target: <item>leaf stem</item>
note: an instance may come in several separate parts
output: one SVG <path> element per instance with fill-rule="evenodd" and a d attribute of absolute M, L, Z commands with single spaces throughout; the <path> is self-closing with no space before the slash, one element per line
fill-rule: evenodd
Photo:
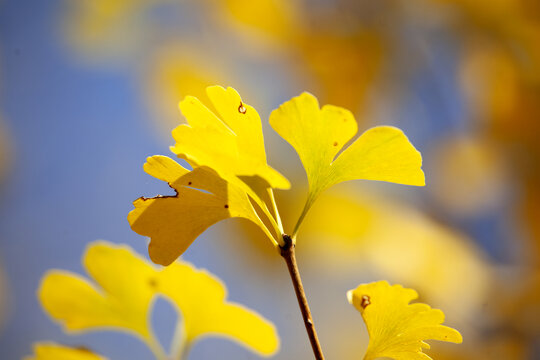
<path fill-rule="evenodd" d="M 183 319 L 180 319 L 180 314 L 176 325 L 170 350 L 171 360 L 187 360 L 188 358 L 191 345 L 187 338 Z"/>
<path fill-rule="evenodd" d="M 144 340 L 146 344 L 153 354 L 155 356 L 156 360 L 166 360 L 169 358 L 168 357 L 160 343 L 157 339 L 153 333 L 150 336 Z"/>
<path fill-rule="evenodd" d="M 288 268 L 299 305 L 307 332 L 316 360 L 324 360 L 324 357 L 318 338 L 310 310 L 304 290 L 296 260 L 295 251 L 295 244 L 289 235 L 285 234 L 282 235 L 285 245 L 280 247 L 280 255 L 284 258 Z"/>
<path fill-rule="evenodd" d="M 318 196 L 318 192 L 317 194 L 313 193 L 310 191 L 304 207 L 300 216 L 295 226 L 291 237 L 293 241 L 294 242 L 295 242 L 299 228 L 308 212 Z"/>
<path fill-rule="evenodd" d="M 277 208 L 277 204 L 276 204 L 274 195 L 273 190 L 272 188 L 268 188 L 268 194 L 272 205 L 272 209 L 274 213 L 275 219 L 276 219 L 279 230 L 283 233 L 283 227 L 281 219 L 279 212 Z"/>

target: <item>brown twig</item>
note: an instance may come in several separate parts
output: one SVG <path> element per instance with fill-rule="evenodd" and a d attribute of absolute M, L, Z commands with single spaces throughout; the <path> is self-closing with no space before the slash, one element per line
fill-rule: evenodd
<path fill-rule="evenodd" d="M 295 245 L 290 236 L 286 234 L 283 234 L 284 246 L 280 247 L 280 254 L 285 259 L 291 278 L 296 295 L 303 318 L 306 329 L 316 360 L 324 360 L 324 356 L 320 345 L 307 300 L 301 280 L 295 256 Z"/>

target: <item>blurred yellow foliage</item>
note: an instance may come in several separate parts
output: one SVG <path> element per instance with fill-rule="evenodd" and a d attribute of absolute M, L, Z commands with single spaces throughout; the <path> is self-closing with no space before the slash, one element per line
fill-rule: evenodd
<path fill-rule="evenodd" d="M 210 6 L 217 6 L 217 10 L 213 13 L 219 17 L 225 17 L 230 26 L 237 28 L 241 36 L 250 37 L 255 44 L 264 39 L 271 44 L 282 43 L 287 44 L 293 42 L 295 37 L 303 28 L 303 18 L 301 15 L 302 8 L 299 1 L 295 0 L 261 0 L 257 1 L 241 0 L 210 0 Z"/>
<path fill-rule="evenodd" d="M 509 54 L 500 49 L 487 47 L 481 43 L 473 43 L 463 57 L 460 76 L 460 80 L 472 110 L 477 120 L 503 121 L 507 120 L 508 116 L 515 113 L 519 104 L 520 90 L 519 83 L 520 75 L 516 64 Z"/>
<path fill-rule="evenodd" d="M 109 328 L 119 331 L 125 331 L 136 335 L 148 345 L 158 359 L 164 359 L 165 355 L 154 335 L 150 325 L 152 305 L 156 295 L 163 296 L 172 303 L 181 316 L 178 320 L 178 332 L 174 341 L 179 344 L 175 350 L 180 353 L 202 338 L 210 336 L 224 336 L 233 340 L 262 355 L 269 356 L 279 349 L 279 338 L 273 325 L 256 313 L 240 305 L 226 301 L 226 290 L 224 285 L 215 277 L 203 270 L 198 270 L 188 263 L 176 262 L 166 269 L 160 271 L 131 250 L 128 246 L 118 246 L 101 240 L 90 244 L 83 260 L 86 269 L 96 284 L 76 274 L 58 270 L 51 270 L 44 276 L 38 293 L 40 301 L 46 311 L 51 317 L 64 325 L 66 330 L 75 332 L 100 330 Z"/>
<path fill-rule="evenodd" d="M 297 66 L 297 71 L 304 72 L 314 84 L 321 99 L 328 103 L 338 105 L 356 111 L 360 110 L 363 114 L 367 101 L 368 90 L 372 90 L 373 84 L 381 78 L 386 52 L 383 35 L 371 29 L 363 29 L 349 34 L 335 33 L 314 29 L 299 38 L 295 49 L 302 60 Z M 366 118 L 362 117 L 356 120 L 362 123 L 366 122 Z"/>
<path fill-rule="evenodd" d="M 149 106 L 154 112 L 153 118 L 166 135 L 170 136 L 170 129 L 175 127 L 183 120 L 177 109 L 178 100 L 190 95 L 200 99 L 206 99 L 206 87 L 216 83 L 230 83 L 230 72 L 224 62 L 210 61 L 204 49 L 197 49 L 194 45 L 167 43 L 161 46 L 154 52 L 141 80 L 145 98 L 149 101 Z"/>
<path fill-rule="evenodd" d="M 110 60 L 124 57 L 134 48 L 140 47 L 142 38 L 147 40 L 152 30 L 151 26 L 142 26 L 149 10 L 159 5 L 173 2 L 170 0 L 65 0 L 64 33 L 70 45 L 83 55 L 85 59 L 90 59 L 94 60 L 103 58 Z"/>
<path fill-rule="evenodd" d="M 508 186 L 508 166 L 505 162 L 504 154 L 493 145 L 481 138 L 477 139 L 464 136 L 455 136 L 443 139 L 436 144 L 431 157 L 429 166 L 431 177 L 429 189 L 442 207 L 460 216 L 468 216 L 485 213 L 500 206 Z"/>
<path fill-rule="evenodd" d="M 484 254 L 466 237 L 438 223 L 416 209 L 375 191 L 356 189 L 350 186 L 330 191 L 320 198 L 307 218 L 303 228 L 304 235 L 307 239 L 304 246 L 309 260 L 313 258 L 316 264 L 329 263 L 337 274 L 347 273 L 351 268 L 368 270 L 376 276 L 400 283 L 406 283 L 418 289 L 428 301 L 444 309 L 456 322 L 463 323 L 480 310 L 487 297 L 493 282 L 490 266 Z M 454 296 L 460 293 L 460 301 L 456 302 Z"/>
<path fill-rule="evenodd" d="M 270 115 L 270 123 L 276 132 L 286 140 L 298 153 L 308 177 L 309 192 L 305 207 L 293 232 L 293 239 L 305 215 L 322 192 L 333 185 L 346 181 L 358 179 L 374 180 L 421 186 L 425 185 L 424 173 L 421 169 L 422 161 L 421 155 L 409 141 L 402 131 L 396 128 L 384 126 L 372 128 L 364 132 L 349 147 L 344 147 L 355 135 L 358 129 L 352 113 L 346 109 L 331 105 L 326 105 L 320 108 L 317 99 L 309 93 L 304 93 L 283 104 Z"/>
<path fill-rule="evenodd" d="M 34 349 L 34 356 L 30 357 L 27 357 L 23 360 L 106 360 L 106 358 L 97 355 L 86 349 L 73 348 L 65 346 L 52 343 L 37 343 L 33 345 Z"/>
<path fill-rule="evenodd" d="M 12 163 L 12 157 L 13 155 L 11 147 L 11 142 L 9 136 L 2 119 L 0 117 L 0 186 L 8 174 Z"/>

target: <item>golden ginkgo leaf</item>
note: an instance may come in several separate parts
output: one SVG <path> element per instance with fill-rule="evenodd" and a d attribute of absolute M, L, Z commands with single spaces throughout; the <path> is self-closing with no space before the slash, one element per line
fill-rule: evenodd
<path fill-rule="evenodd" d="M 320 108 L 317 99 L 309 93 L 304 93 L 283 104 L 270 115 L 270 123 L 276 132 L 292 145 L 298 154 L 307 173 L 310 188 L 307 202 L 295 230 L 295 234 L 303 218 L 320 193 L 332 185 L 349 180 L 360 179 L 385 181 L 409 185 L 425 186 L 424 174 L 421 168 L 422 160 L 421 155 L 409 141 L 402 131 L 394 127 L 385 126 L 377 127 L 367 130 L 340 154 L 336 156 L 357 132 L 357 124 L 351 112 L 340 107 L 329 105 Z"/>
<path fill-rule="evenodd" d="M 79 332 L 100 330 L 107 328 L 131 332 L 146 340 L 152 336 L 149 326 L 149 311 L 155 291 L 147 285 L 155 271 L 152 266 L 136 255 L 126 246 L 114 246 L 102 241 L 98 241 L 89 246 L 83 258 L 84 267 L 95 283 L 77 274 L 59 270 L 48 271 L 43 278 L 38 293 L 39 300 L 47 313 L 54 319 L 63 324 L 66 330 Z"/>
<path fill-rule="evenodd" d="M 227 290 L 223 283 L 217 278 L 205 271 L 196 269 L 188 263 L 175 262 L 164 269 L 156 276 L 156 290 L 172 301 L 182 313 L 184 341 L 189 347 L 196 341 L 209 336 L 221 336 L 237 342 L 255 351 L 261 355 L 268 356 L 273 354 L 279 349 L 279 339 L 274 325 L 255 312 L 239 304 L 226 301 Z"/>
<path fill-rule="evenodd" d="M 157 269 L 126 245 L 116 245 L 103 241 L 97 241 L 89 246 L 83 260 L 85 268 L 96 284 L 76 274 L 56 270 L 48 272 L 44 277 L 38 293 L 39 298 L 46 312 L 70 331 L 91 331 L 107 329 L 127 332 L 136 335 L 145 342 L 158 358 L 165 358 L 169 356 L 163 351 L 150 326 L 153 301 L 155 296 L 163 296 L 173 305 L 179 314 L 177 327 L 181 329 L 177 334 L 180 338 L 175 340 L 185 351 L 191 347 L 193 343 L 205 337 L 222 336 L 232 340 L 263 356 L 273 355 L 279 348 L 279 337 L 273 324 L 254 311 L 243 306 L 226 300 L 227 292 L 225 285 L 218 279 L 204 270 L 198 270 L 188 263 L 178 261 L 163 269 Z M 40 352 L 48 355 L 49 347 L 44 347 Z"/>
<path fill-rule="evenodd" d="M 133 230 L 142 235 L 150 237 L 149 252 L 150 258 L 156 263 L 163 265 L 169 265 L 188 248 L 191 243 L 204 231 L 210 226 L 226 218 L 239 217 L 249 219 L 261 227 L 267 234 L 269 238 L 275 241 L 273 236 L 255 212 L 245 191 L 234 183 L 228 182 L 221 178 L 215 171 L 207 167 L 197 167 L 192 171 L 187 170 L 170 158 L 163 156 L 153 156 L 148 158 L 143 169 L 149 174 L 168 183 L 177 193 L 173 196 L 160 196 L 153 198 L 140 198 L 134 202 L 135 208 L 128 214 L 128 220 Z"/>
<path fill-rule="evenodd" d="M 214 170 L 224 179 L 241 187 L 244 185 L 240 179 L 242 177 L 258 177 L 262 179 L 272 188 L 288 189 L 290 185 L 287 179 L 267 164 L 261 121 L 257 112 L 254 108 L 243 102 L 239 94 L 232 88 L 225 89 L 219 86 L 212 86 L 207 88 L 207 93 L 220 118 L 193 96 L 186 97 L 179 105 L 182 114 L 186 117 L 188 124 L 182 124 L 172 131 L 176 144 L 170 149 L 180 157 L 184 158 L 194 166 L 206 166 Z M 249 194 L 257 199 L 249 189 L 245 189 Z"/>
<path fill-rule="evenodd" d="M 429 356 L 422 352 L 423 347 L 429 350 L 430 346 L 424 340 L 437 340 L 458 343 L 462 342 L 462 335 L 455 329 L 441 325 L 444 320 L 444 314 L 441 310 L 433 309 L 428 305 L 420 303 L 408 304 L 419 296 L 414 289 L 404 288 L 400 285 L 390 285 L 386 280 L 362 285 L 347 293 L 348 300 L 362 315 L 370 337 L 368 348 L 365 355 L 364 360 L 369 360 L 379 358 L 392 358 L 398 360 L 431 360 Z"/>
<path fill-rule="evenodd" d="M 170 159 L 162 156 L 150 157 L 144 167 L 149 174 L 167 182 L 176 192 L 176 196 L 160 196 L 149 199 L 143 197 L 134 202 L 135 208 L 127 217 L 134 232 L 151 237 L 149 249 L 151 259 L 158 264 L 168 265 L 186 250 L 196 237 L 213 224 L 221 220 L 233 217 L 242 217 L 255 222 L 276 246 L 283 242 L 281 235 L 283 231 L 272 193 L 273 188 L 290 188 L 288 180 L 267 164 L 260 118 L 255 109 L 244 103 L 235 89 L 213 86 L 207 88 L 207 93 L 221 119 L 196 98 L 188 95 L 179 105 L 188 123 L 179 126 L 171 132 L 177 143 L 170 150 L 193 167 L 191 172 Z"/>

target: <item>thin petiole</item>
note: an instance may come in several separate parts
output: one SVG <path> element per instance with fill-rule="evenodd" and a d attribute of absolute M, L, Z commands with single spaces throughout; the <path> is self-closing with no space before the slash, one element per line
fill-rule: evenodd
<path fill-rule="evenodd" d="M 282 233 L 284 232 L 282 222 L 277 206 L 272 188 L 268 188 L 267 190 L 272 206 L 272 207 L 277 224 L 280 231 Z"/>
<path fill-rule="evenodd" d="M 168 357 L 160 342 L 157 339 L 153 333 L 148 337 L 144 341 L 153 354 L 155 356 L 156 360 L 168 360 Z"/>
<path fill-rule="evenodd" d="M 302 283 L 295 255 L 295 244 L 289 235 L 283 234 L 283 238 L 285 245 L 280 247 L 281 251 L 281 256 L 285 259 L 296 295 L 302 315 L 304 323 L 316 360 L 324 360 L 324 356 L 321 348 L 309 306 Z"/>

